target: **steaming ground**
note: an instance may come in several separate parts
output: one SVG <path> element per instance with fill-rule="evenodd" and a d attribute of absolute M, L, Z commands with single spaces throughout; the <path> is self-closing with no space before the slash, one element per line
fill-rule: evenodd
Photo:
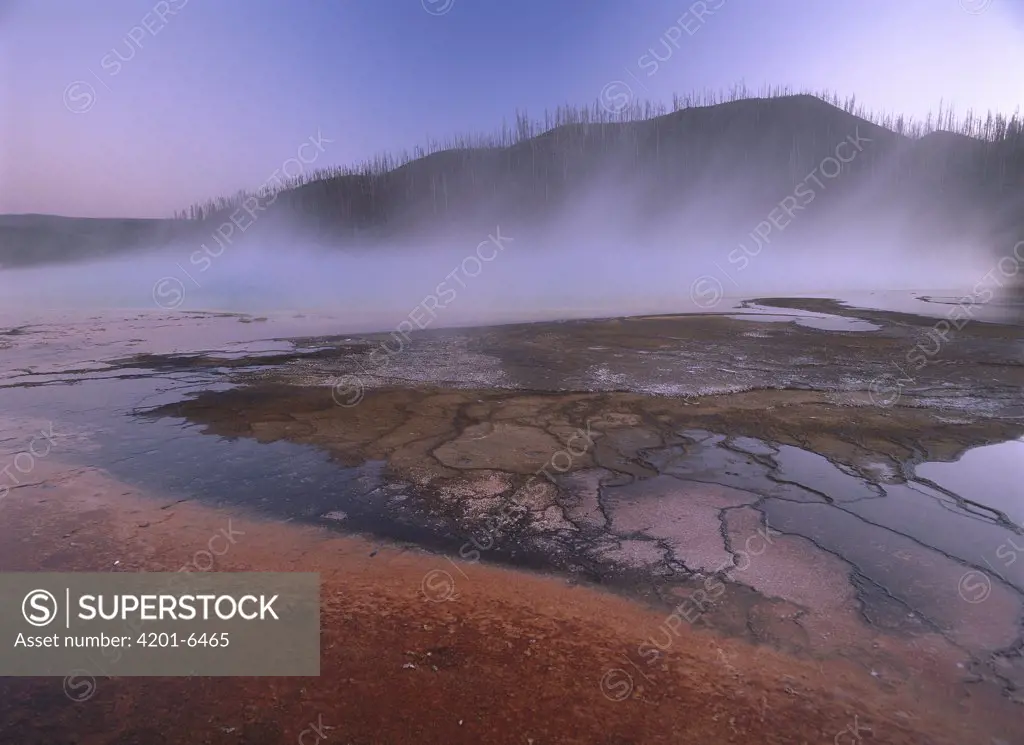
<path fill-rule="evenodd" d="M 879 742 L 943 742 L 925 734 L 894 735 L 907 722 L 935 728 L 948 712 L 958 715 L 957 745 L 1018 742 L 1024 693 L 1024 568 L 1013 559 L 1021 545 L 1020 501 L 998 486 L 1019 483 L 1024 414 L 1024 365 L 1016 327 L 976 321 L 939 340 L 936 319 L 906 312 L 914 307 L 946 318 L 961 293 L 862 293 L 856 305 L 903 304 L 903 312 L 864 310 L 828 300 L 761 297 L 738 303 L 706 294 L 706 283 L 688 300 L 709 313 L 490 326 L 486 316 L 553 313 L 589 280 L 602 283 L 608 305 L 659 302 L 605 277 L 607 266 L 515 255 L 512 242 L 475 277 L 446 277 L 460 254 L 435 254 L 389 265 L 379 258 L 308 255 L 291 263 L 270 252 L 217 257 L 176 310 L 74 307 L 43 312 L 27 304 L 0 313 L 0 449 L 9 465 L 1 524 L 26 540 L 0 542 L 5 564 L 14 567 L 169 569 L 156 538 L 180 548 L 212 533 L 195 511 L 217 505 L 217 518 L 262 520 L 222 567 L 296 569 L 280 557 L 300 557 L 323 572 L 344 550 L 304 535 L 291 545 L 282 536 L 304 523 L 373 541 L 352 550 L 384 574 L 367 585 L 392 588 L 405 605 L 365 606 L 351 565 L 329 571 L 346 585 L 330 596 L 356 600 L 369 619 L 354 629 L 351 614 L 324 617 L 331 671 L 328 701 L 358 701 L 360 711 L 394 711 L 394 688 L 370 685 L 392 671 L 413 701 L 425 701 L 445 681 L 453 693 L 417 718 L 431 726 L 456 696 L 499 691 L 468 677 L 479 659 L 509 650 L 495 665 L 535 698 L 551 678 L 552 644 L 572 640 L 565 687 L 554 709 L 570 717 L 584 696 L 637 710 L 637 722 L 650 723 L 652 689 L 693 724 L 671 681 L 695 679 L 693 650 L 758 645 L 708 662 L 708 690 L 729 692 L 709 721 L 736 734 L 729 721 L 756 710 L 736 702 L 736 689 L 761 707 L 778 685 L 778 708 L 803 693 L 795 672 L 810 654 L 826 683 L 822 701 L 809 701 L 808 712 L 841 698 Z M 330 267 L 344 283 L 339 310 L 232 313 L 189 310 L 200 290 L 211 304 L 230 287 L 245 306 L 269 305 L 258 283 L 287 287 L 317 267 Z M 160 254 L 133 264 L 53 268 L 44 276 L 81 304 L 115 288 L 133 303 L 135 284 L 172 276 Z M 639 601 L 651 618 L 599 634 L 600 653 L 581 657 L 578 631 L 553 622 L 535 632 L 523 624 L 596 593 L 581 618 L 607 619 L 610 589 Z M 9 738 L 72 710 L 44 683 L 8 681 L 2 699 L 20 715 L 0 719 Z M 514 610 L 501 597 L 537 575 L 477 575 L 497 562 L 539 570 L 558 587 L 551 603 Z M 95 704 L 140 696 L 147 706 L 125 729 L 152 725 L 154 711 L 181 711 L 180 700 L 105 680 Z M 429 297 L 448 299 L 432 326 L 478 323 L 477 328 L 412 330 Z M 740 660 L 762 659 L 768 651 L 782 656 L 768 676 L 735 682 Z M 52 457 L 18 456 L 41 430 L 55 433 Z M 415 606 L 417 641 L 403 620 L 383 638 L 353 642 L 388 619 L 408 619 Z M 644 270 L 668 287 L 652 256 L 643 256 L 622 275 L 638 284 Z M 323 270 L 300 300 L 321 300 L 336 289 Z M 843 695 L 836 670 L 849 668 L 864 684 L 864 694 Z M 817 724 L 806 742 L 836 741 L 841 727 Z M 150 506 L 124 501 L 129 483 L 157 496 Z M 499 595 L 492 624 L 484 615 L 483 585 Z M 94 520 L 100 510 L 126 522 L 97 533 Z M 486 566 L 465 570 L 467 535 Z M 416 557 L 408 572 L 395 575 L 392 552 Z M 774 720 L 795 740 L 793 716 L 780 707 Z M 221 743 L 237 742 L 240 723 L 224 720 Z M 609 676 L 626 676 L 628 703 L 608 686 Z M 531 308 L 502 270 L 534 292 Z M 684 630 L 665 641 L 673 612 Z M 236 258 L 251 271 L 244 279 L 230 270 Z M 478 634 L 451 614 L 483 623 Z M 438 575 L 453 594 L 435 594 Z M 489 710 L 507 712 L 503 694 Z M 78 719 L 60 725 L 82 734 Z M 515 522 L 500 518 L 518 504 Z"/>

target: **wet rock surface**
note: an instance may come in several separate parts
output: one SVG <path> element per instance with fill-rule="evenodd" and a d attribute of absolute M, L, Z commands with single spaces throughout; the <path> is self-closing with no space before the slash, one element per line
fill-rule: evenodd
<path fill-rule="evenodd" d="M 930 675 L 950 682 L 962 703 L 980 697 L 1018 710 L 1024 695 L 1024 527 L 1024 466 L 1011 449 L 1024 434 L 1024 375 L 1019 328 L 972 322 L 943 341 L 918 369 L 907 362 L 932 349 L 934 318 L 852 309 L 825 300 L 760 299 L 761 307 L 796 308 L 793 322 L 710 315 L 631 318 L 378 335 L 303 338 L 253 354 L 210 351 L 110 358 L 100 377 L 89 367 L 28 371 L 0 395 L 25 413 L 52 417 L 79 436 L 68 453 L 135 483 L 222 505 L 424 547 L 447 555 L 446 582 L 422 587 L 422 594 L 457 593 L 463 566 L 491 561 L 533 568 L 614 590 L 694 625 L 818 660 L 845 659 L 885 686 L 912 686 Z M 641 674 L 657 678 L 659 639 L 655 634 L 626 655 Z M 830 331 L 797 323 L 809 312 L 871 322 Z"/>
<path fill-rule="evenodd" d="M 116 662 L 103 656 L 92 669 L 77 669 L 67 678 L 0 678 L 0 742 L 20 743 L 268 745 L 313 740 L 315 725 L 328 742 L 361 743 L 591 743 L 842 743 L 866 741 L 898 745 L 989 745 L 1015 732 L 1016 720 L 1000 709 L 1001 701 L 979 695 L 958 703 L 941 678 L 927 675 L 916 657 L 891 657 L 911 682 L 879 678 L 842 658 L 809 660 L 682 624 L 667 632 L 664 612 L 552 577 L 462 562 L 454 594 L 443 599 L 426 596 L 444 586 L 443 567 L 455 571 L 443 557 L 400 546 L 384 546 L 311 526 L 260 519 L 163 494 L 146 494 L 97 470 L 46 460 L 39 464 L 33 484 L 0 508 L 0 566 L 14 571 L 174 571 L 201 565 L 211 538 L 227 529 L 234 540 L 217 557 L 212 571 L 315 571 L 321 574 L 321 676 L 316 678 L 118 678 Z M 780 601 L 754 623 L 767 634 L 778 628 L 783 639 L 795 609 Z"/>
<path fill-rule="evenodd" d="M 719 589 L 703 620 L 711 624 L 735 611 L 746 618 L 722 621 L 743 635 L 766 641 L 753 622 L 784 600 L 793 611 L 791 645 L 806 638 L 810 649 L 853 652 L 868 667 L 884 664 L 877 637 L 888 633 L 933 635 L 951 664 L 986 665 L 988 656 L 1019 645 L 1024 579 L 1019 567 L 1007 566 L 1001 581 L 981 560 L 1003 541 L 1020 541 L 1021 529 L 1001 511 L 916 481 L 913 466 L 924 459 L 954 459 L 974 445 L 1021 436 L 1021 424 L 989 419 L 954 425 L 935 422 L 926 410 L 834 406 L 825 395 L 809 392 L 751 392 L 691 401 L 623 394 L 520 394 L 514 392 L 374 389 L 355 407 L 323 406 L 326 390 L 277 386 L 206 394 L 150 413 L 183 418 L 218 436 L 283 439 L 324 449 L 350 469 L 372 462 L 386 464 L 363 493 L 350 495 L 340 508 L 351 514 L 352 503 L 379 503 L 383 491 L 401 489 L 402 500 L 380 510 L 377 532 L 388 534 L 388 519 L 423 531 L 417 541 L 469 558 L 483 557 L 562 571 L 673 606 L 717 576 Z M 971 572 L 989 572 L 983 603 L 964 598 L 960 581 Z M 757 593 L 734 606 L 730 596 L 748 588 Z M 881 463 L 890 469 L 886 483 L 874 478 Z M 295 432 L 292 421 L 304 422 L 309 429 Z M 848 625 L 825 634 L 820 626 Z"/>

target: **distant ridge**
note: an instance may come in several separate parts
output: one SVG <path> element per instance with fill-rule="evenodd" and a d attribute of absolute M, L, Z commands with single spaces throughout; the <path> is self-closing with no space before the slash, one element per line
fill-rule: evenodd
<path fill-rule="evenodd" d="M 755 97 L 738 87 L 725 96 L 713 94 L 675 99 L 671 111 L 659 104 L 635 103 L 618 112 L 597 104 L 583 108 L 561 107 L 536 122 L 523 113 L 494 136 L 457 138 L 396 156 L 380 155 L 358 166 L 320 169 L 274 191 L 244 192 L 194 205 L 168 220 L 89 219 L 34 215 L 0 215 L 0 265 L 7 267 L 108 256 L 178 240 L 203 240 L 244 204 L 259 206 L 309 237 L 327 245 L 371 247 L 376 242 L 413 234 L 482 228 L 504 222 L 542 226 L 600 187 L 622 195 L 622 204 L 603 206 L 601 217 L 653 222 L 679 213 L 697 201 L 717 197 L 714 218 L 720 225 L 753 225 L 852 136 L 869 140 L 824 192 L 799 229 L 808 229 L 851 194 L 872 208 L 920 215 L 925 240 L 931 214 L 944 217 L 940 233 L 948 236 L 950 225 L 973 231 L 981 224 L 997 234 L 1024 234 L 1024 128 L 1019 114 L 956 117 L 948 108 L 918 123 L 901 116 L 869 114 L 851 98 L 842 102 L 833 94 L 793 94 L 777 87 Z"/>

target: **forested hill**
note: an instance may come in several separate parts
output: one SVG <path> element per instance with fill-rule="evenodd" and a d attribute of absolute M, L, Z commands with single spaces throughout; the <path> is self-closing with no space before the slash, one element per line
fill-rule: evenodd
<path fill-rule="evenodd" d="M 594 201 L 595 220 L 650 223 L 700 207 L 699 212 L 716 225 L 740 225 L 749 231 L 787 197 L 799 199 L 799 189 L 812 192 L 815 206 L 803 205 L 801 230 L 835 217 L 835 209 L 853 206 L 864 220 L 898 211 L 920 225 L 920 239 L 983 228 L 992 235 L 1024 235 L 1024 134 L 1019 116 L 955 119 L 948 111 L 919 125 L 900 118 L 871 116 L 854 105 L 810 95 L 781 95 L 713 103 L 678 102 L 671 113 L 650 106 L 612 114 L 601 107 L 561 109 L 537 123 L 524 116 L 492 138 L 453 141 L 430 152 L 399 157 L 381 156 L 361 166 L 317 171 L 275 193 L 242 193 L 191 206 L 169 220 L 77 219 L 27 215 L 0 216 L 0 267 L 13 267 L 123 253 L 180 240 L 203 240 L 220 224 L 245 207 L 285 220 L 296 232 L 341 249 L 430 232 L 509 224 L 541 225 Z"/>

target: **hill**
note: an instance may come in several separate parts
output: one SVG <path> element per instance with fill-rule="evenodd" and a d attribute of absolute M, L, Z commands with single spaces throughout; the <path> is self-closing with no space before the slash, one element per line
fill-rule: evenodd
<path fill-rule="evenodd" d="M 359 167 L 321 170 L 276 192 L 244 193 L 191 206 L 171 220 L 91 220 L 35 216 L 0 216 L 0 266 L 12 267 L 113 255 L 178 240 L 207 241 L 216 227 L 245 209 L 286 222 L 294 235 L 332 246 L 370 249 L 379 242 L 424 234 L 492 230 L 495 224 L 516 224 L 540 231 L 572 214 L 642 230 L 686 216 L 692 228 L 717 232 L 727 240 L 741 240 L 785 200 L 806 201 L 790 235 L 807 234 L 839 217 L 853 224 L 896 220 L 913 226 L 913 241 L 978 238 L 979 232 L 994 242 L 1024 233 L 1024 138 L 1019 117 L 956 120 L 948 110 L 921 126 L 899 117 L 868 115 L 851 100 L 843 106 L 818 95 L 782 95 L 676 102 L 672 112 L 647 105 L 612 114 L 598 105 L 582 109 L 562 108 L 538 123 L 521 114 L 496 137 L 459 140 L 398 158 L 381 156 Z"/>

